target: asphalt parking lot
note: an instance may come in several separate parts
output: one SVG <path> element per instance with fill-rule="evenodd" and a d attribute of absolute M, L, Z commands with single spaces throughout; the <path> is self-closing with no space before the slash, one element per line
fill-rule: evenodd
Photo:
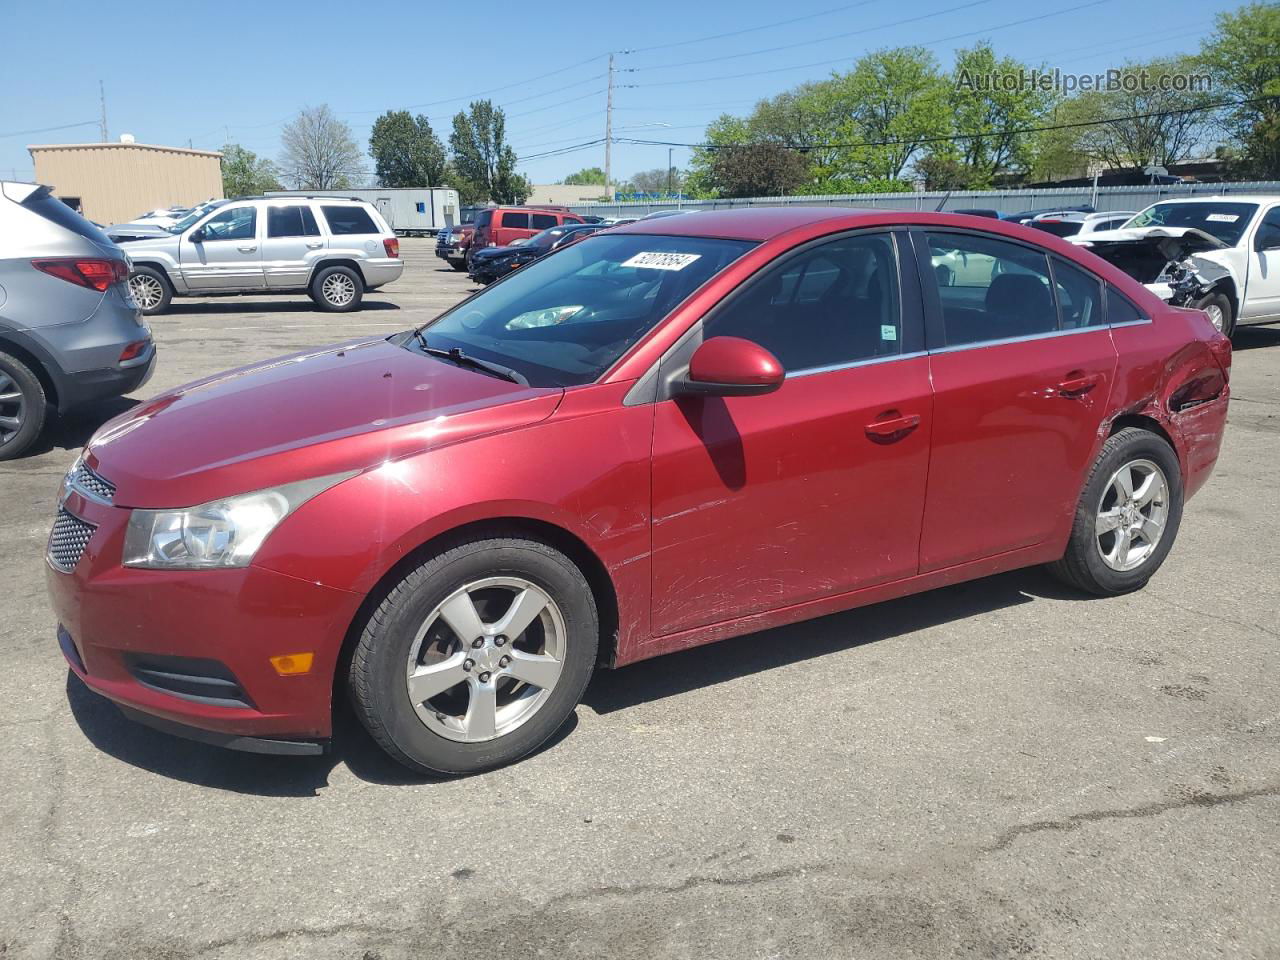
<path fill-rule="evenodd" d="M 61 423 L 33 457 L 0 465 L 0 573 L 6 694 L 0 701 L 0 958 L 459 958 L 489 956 L 582 958 L 1280 957 L 1280 327 L 1238 335 L 1230 423 L 1216 475 L 1189 507 L 1172 557 L 1146 590 L 1120 599 L 1086 599 L 1032 569 L 702 648 L 597 676 L 572 721 L 541 752 L 514 767 L 466 779 L 436 782 L 406 775 L 344 717 L 333 755 L 290 760 L 225 752 L 138 728 L 67 674 L 44 593 L 44 548 L 59 479 L 102 417 Z M 431 241 L 405 240 L 406 276 L 348 316 L 316 313 L 305 298 L 186 300 L 152 323 L 162 356 L 148 393 L 264 357 L 422 322 L 472 289 L 431 254 Z"/>

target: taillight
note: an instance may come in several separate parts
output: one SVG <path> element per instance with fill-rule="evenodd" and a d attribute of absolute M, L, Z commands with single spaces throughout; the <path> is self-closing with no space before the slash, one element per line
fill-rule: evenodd
<path fill-rule="evenodd" d="M 150 342 L 149 340 L 140 340 L 129 344 L 123 349 L 118 359 L 121 363 L 134 359 L 143 354 Z"/>
<path fill-rule="evenodd" d="M 114 283 L 124 282 L 128 276 L 128 267 L 123 260 L 107 259 L 58 258 L 33 260 L 32 265 L 37 269 L 63 280 L 101 292 L 106 290 Z"/>
<path fill-rule="evenodd" d="M 398 258 L 399 254 L 399 242 L 397 237 L 383 238 L 384 248 L 387 256 L 393 258 Z"/>

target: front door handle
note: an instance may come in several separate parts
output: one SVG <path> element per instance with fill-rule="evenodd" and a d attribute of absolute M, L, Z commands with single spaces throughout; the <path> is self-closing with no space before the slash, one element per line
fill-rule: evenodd
<path fill-rule="evenodd" d="M 250 253 L 255 252 L 257 248 L 256 245 L 251 245 L 247 246 L 239 246 L 238 250 L 243 253 Z"/>
<path fill-rule="evenodd" d="M 891 443 L 902 439 L 919 426 L 922 418 L 918 415 L 902 415 L 896 410 L 890 410 L 882 414 L 875 420 L 865 426 L 866 435 L 874 442 L 881 443 Z"/>
<path fill-rule="evenodd" d="M 1088 393 L 1100 383 L 1102 378 L 1100 374 L 1085 374 L 1080 371 L 1073 371 L 1067 375 L 1066 379 L 1058 383 L 1057 388 L 1061 396 L 1072 398 L 1082 397 Z"/>

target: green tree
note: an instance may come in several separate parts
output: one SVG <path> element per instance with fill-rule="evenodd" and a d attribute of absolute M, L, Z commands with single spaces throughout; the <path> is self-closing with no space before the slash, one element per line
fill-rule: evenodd
<path fill-rule="evenodd" d="M 1020 76 L 1029 68 L 1012 57 L 997 57 L 990 44 L 981 43 L 973 47 L 957 51 L 948 99 L 956 140 L 949 143 L 948 148 L 968 173 L 965 188 L 985 189 L 991 186 L 996 175 L 1003 172 L 1020 173 L 1029 169 L 1035 158 L 1036 137 L 1024 131 L 1041 123 L 1056 102 L 1054 92 L 1037 88 L 1013 87 L 985 82 L 983 78 Z"/>
<path fill-rule="evenodd" d="M 1149 81 L 1142 89 L 1092 92 L 1079 95 L 1077 109 L 1093 119 L 1107 120 L 1077 130 L 1079 150 L 1092 160 L 1111 168 L 1139 168 L 1152 164 L 1166 166 L 1186 159 L 1204 147 L 1211 134 L 1214 118 L 1206 108 L 1216 102 L 1213 94 L 1206 89 L 1194 90 L 1161 89 L 1178 78 L 1192 76 L 1203 67 L 1190 57 L 1139 64 L 1128 64 L 1122 69 L 1129 74 L 1146 74 Z"/>
<path fill-rule="evenodd" d="M 673 191 L 680 191 L 683 177 L 680 171 L 673 169 L 669 171 L 664 167 L 637 172 L 627 179 L 626 183 L 619 185 L 618 189 L 622 192 L 667 193 L 669 183 Z"/>
<path fill-rule="evenodd" d="M 434 132 L 427 117 L 420 114 L 412 117 L 408 111 L 387 111 L 373 123 L 369 144 L 375 163 L 375 172 L 380 185 L 392 187 L 442 186 L 446 181 L 447 159 L 444 145 Z"/>
<path fill-rule="evenodd" d="M 1236 144 L 1238 173 L 1245 176 L 1264 178 L 1280 177 L 1280 54 L 1280 7 L 1273 3 L 1251 3 L 1233 12 L 1218 14 L 1215 33 L 1204 42 L 1200 58 L 1215 80 L 1215 98 L 1253 101 L 1230 108 L 1222 117 L 1225 129 Z"/>
<path fill-rule="evenodd" d="M 274 165 L 270 160 L 258 157 L 255 153 L 235 143 L 228 143 L 222 147 L 221 169 L 224 197 L 251 196 L 282 188 Z"/>
<path fill-rule="evenodd" d="M 501 108 L 495 108 L 489 99 L 470 103 L 469 110 L 455 114 L 450 139 L 453 166 L 458 176 L 457 187 L 464 203 L 482 202 L 488 200 L 503 204 L 522 203 L 528 196 L 532 189 L 526 178 L 515 172 L 516 155 L 505 139 L 505 117 Z"/>
<path fill-rule="evenodd" d="M 726 146 L 716 150 L 711 162 L 709 179 L 718 196 L 729 198 L 780 195 L 794 192 L 806 180 L 808 169 L 806 161 L 797 151 L 775 142 L 763 142 Z"/>
<path fill-rule="evenodd" d="M 727 114 L 723 114 L 707 127 L 704 138 L 708 146 L 694 148 L 690 168 L 685 180 L 684 193 L 697 198 L 715 198 L 718 194 L 713 168 L 718 148 L 733 145 L 744 145 L 749 142 L 750 134 L 746 120 Z"/>
<path fill-rule="evenodd" d="M 327 104 L 312 108 L 304 108 L 283 130 L 280 164 L 283 177 L 297 188 L 323 190 L 348 188 L 362 180 L 365 174 L 363 155 L 353 139 L 349 125 L 337 119 Z"/>
<path fill-rule="evenodd" d="M 902 47 L 877 51 L 860 58 L 849 73 L 837 76 L 816 95 L 821 115 L 844 118 L 831 132 L 838 143 L 872 145 L 841 148 L 833 173 L 867 180 L 898 181 L 928 138 L 950 132 L 948 86 L 932 53 L 921 47 Z"/>
<path fill-rule="evenodd" d="M 928 153 L 915 162 L 916 175 L 924 181 L 924 189 L 930 191 L 969 190 L 974 180 L 973 171 L 952 151 L 941 150 Z"/>
<path fill-rule="evenodd" d="M 592 185 L 605 186 L 605 172 L 599 167 L 588 167 L 567 176 L 560 183 L 567 185 Z"/>

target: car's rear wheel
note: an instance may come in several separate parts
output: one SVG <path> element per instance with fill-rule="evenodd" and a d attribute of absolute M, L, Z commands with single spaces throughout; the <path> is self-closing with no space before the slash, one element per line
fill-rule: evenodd
<path fill-rule="evenodd" d="M 40 434 L 47 412 L 47 402 L 43 387 L 38 378 L 21 360 L 0 351 L 0 461 L 16 458 L 30 448 Z"/>
<path fill-rule="evenodd" d="M 464 272 L 468 270 L 468 265 L 465 259 L 460 260 L 451 258 L 447 262 L 455 271 Z"/>
<path fill-rule="evenodd" d="M 565 555 L 537 541 L 504 538 L 465 542 L 428 559 L 398 582 L 370 615 L 352 655 L 349 684 L 355 711 L 376 741 L 391 756 L 412 769 L 437 774 L 464 774 L 489 769 L 521 759 L 546 741 L 572 713 L 593 671 L 598 643 L 598 618 L 593 596 L 580 570 Z"/>
<path fill-rule="evenodd" d="M 1230 337 L 1234 331 L 1235 323 L 1235 317 L 1231 301 L 1226 295 L 1220 292 L 1213 292 L 1194 302 L 1191 307 L 1204 311 L 1208 316 L 1214 327 L 1226 336 Z"/>
<path fill-rule="evenodd" d="M 1141 588 L 1164 562 L 1177 534 L 1183 509 L 1183 490 L 1179 464 L 1171 445 L 1161 436 L 1139 428 L 1123 428 L 1107 440 L 1091 471 L 1080 499 L 1065 556 L 1049 568 L 1059 579 L 1088 592 L 1103 596 L 1116 595 Z"/>
<path fill-rule="evenodd" d="M 357 271 L 345 266 L 335 266 L 321 269 L 312 281 L 311 296 L 320 309 L 329 312 L 348 312 L 356 310 L 360 307 L 365 287 L 361 276 Z"/>
<path fill-rule="evenodd" d="M 164 312 L 170 304 L 172 297 L 172 292 L 167 278 L 160 271 L 148 266 L 136 266 L 128 279 L 130 293 L 144 315 L 152 315 Z"/>

